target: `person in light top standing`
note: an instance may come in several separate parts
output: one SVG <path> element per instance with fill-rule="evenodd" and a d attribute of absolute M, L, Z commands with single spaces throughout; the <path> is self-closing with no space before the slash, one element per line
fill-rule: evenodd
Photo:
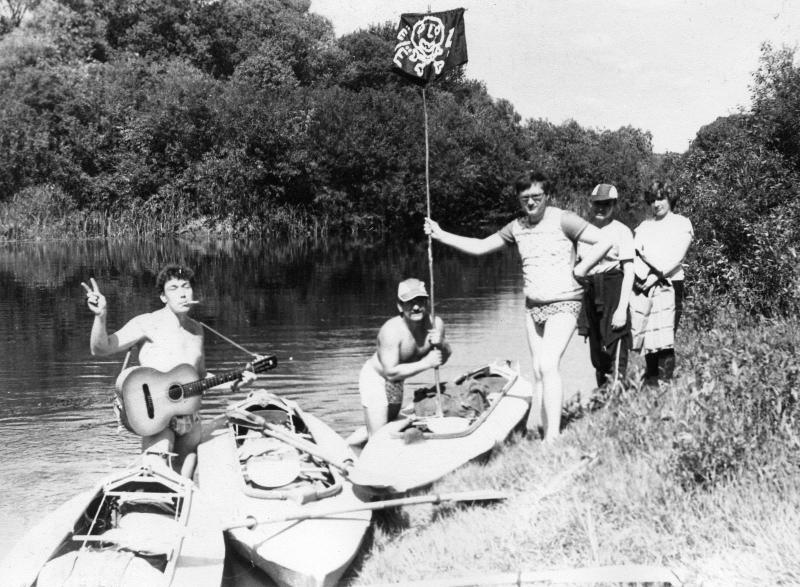
<path fill-rule="evenodd" d="M 634 231 L 634 242 L 637 252 L 634 265 L 639 295 L 635 296 L 634 305 L 644 307 L 644 326 L 638 336 L 634 332 L 634 339 L 640 341 L 646 364 L 645 382 L 650 385 L 657 384 L 659 379 L 668 380 L 672 378 L 675 366 L 674 335 L 677 329 L 682 311 L 685 279 L 683 262 L 693 238 L 693 228 L 689 219 L 674 212 L 678 202 L 678 194 L 670 182 L 654 181 L 645 195 L 645 199 L 651 206 L 653 217 L 642 222 Z"/>
<path fill-rule="evenodd" d="M 532 172 L 515 179 L 514 186 L 523 217 L 513 220 L 493 234 L 481 239 L 461 236 L 443 230 L 438 223 L 429 218 L 425 220 L 424 230 L 434 239 L 465 253 L 478 256 L 498 251 L 507 246 L 516 245 L 521 257 L 524 282 L 526 330 L 532 359 L 534 396 L 527 424 L 529 432 L 540 431 L 546 443 L 559 437 L 563 396 L 560 360 L 575 330 L 582 303 L 582 289 L 575 277 L 582 278 L 593 265 L 598 262 L 613 244 L 603 239 L 599 230 L 572 212 L 548 206 L 549 180 L 543 173 Z M 579 241 L 593 245 L 577 266 L 575 245 Z"/>
<path fill-rule="evenodd" d="M 590 194 L 591 208 L 591 223 L 599 229 L 602 235 L 611 239 L 614 244 L 601 261 L 590 270 L 585 280 L 583 304 L 583 312 L 579 320 L 579 332 L 586 335 L 589 341 L 591 362 L 595 369 L 598 387 L 609 386 L 613 389 L 624 381 L 632 339 L 629 306 L 634 279 L 633 261 L 635 254 L 633 234 L 629 228 L 614 218 L 617 212 L 618 192 L 614 185 L 604 183 L 596 185 Z M 587 255 L 589 247 L 583 243 L 578 243 L 578 259 Z"/>

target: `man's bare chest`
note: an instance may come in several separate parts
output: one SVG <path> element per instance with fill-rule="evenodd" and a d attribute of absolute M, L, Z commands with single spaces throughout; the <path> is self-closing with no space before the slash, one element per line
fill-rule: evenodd
<path fill-rule="evenodd" d="M 147 332 L 147 338 L 143 343 L 140 349 L 140 363 L 164 370 L 168 370 L 180 364 L 189 364 L 199 369 L 203 355 L 203 339 L 201 334 L 192 332 L 183 328 L 153 325 Z"/>
<path fill-rule="evenodd" d="M 431 349 L 430 345 L 427 341 L 427 336 L 418 341 L 413 336 L 409 335 L 400 342 L 400 358 L 401 362 L 408 362 L 417 360 L 429 353 Z"/>

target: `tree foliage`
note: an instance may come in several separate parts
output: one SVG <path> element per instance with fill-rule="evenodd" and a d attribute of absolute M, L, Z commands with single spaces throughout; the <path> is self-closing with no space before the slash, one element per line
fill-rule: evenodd
<path fill-rule="evenodd" d="M 697 240 L 693 248 L 696 308 L 704 315 L 711 316 L 715 313 L 707 305 L 718 305 L 721 298 L 750 313 L 771 316 L 796 312 L 798 301 L 797 247 L 800 242 L 800 206 L 796 200 L 800 168 L 800 143 L 796 137 L 800 122 L 800 70 L 793 65 L 795 51 L 763 45 L 760 68 L 753 74 L 752 107 L 747 111 L 720 118 L 700 129 L 688 152 L 668 166 L 682 195 L 682 207 L 694 224 Z"/>
<path fill-rule="evenodd" d="M 597 183 L 610 183 L 616 186 L 620 194 L 620 219 L 632 227 L 641 219 L 641 196 L 653 168 L 652 137 L 649 132 L 627 126 L 614 131 L 606 130 L 585 129 L 573 120 L 559 125 L 543 120 L 529 120 L 525 126 L 533 148 L 532 159 L 541 162 L 541 167 L 555 178 L 555 189 L 563 205 L 572 209 L 588 212 L 588 195 Z"/>
<path fill-rule="evenodd" d="M 336 39 L 331 23 L 309 11 L 309 0 L 107 0 L 39 0 L 17 4 L 29 11 L 0 35 L 0 202 L 23 202 L 14 195 L 48 185 L 76 205 L 76 212 L 117 219 L 117 226 L 137 226 L 155 214 L 181 215 L 172 222 L 153 222 L 154 228 L 223 224 L 232 230 L 261 232 L 275 220 L 348 231 L 418 231 L 426 206 L 424 111 L 421 88 L 390 69 L 396 30 L 392 23 L 378 24 Z M 546 167 L 557 177 L 562 204 L 579 209 L 592 185 L 601 179 L 615 183 L 632 202 L 652 157 L 649 134 L 629 127 L 613 131 L 583 129 L 574 122 L 559 126 L 541 121 L 523 121 L 509 101 L 492 99 L 482 83 L 467 79 L 460 67 L 426 89 L 430 154 L 429 183 L 433 215 L 457 230 L 480 232 L 494 230 L 517 212 L 509 186 L 515 174 L 533 167 Z"/>

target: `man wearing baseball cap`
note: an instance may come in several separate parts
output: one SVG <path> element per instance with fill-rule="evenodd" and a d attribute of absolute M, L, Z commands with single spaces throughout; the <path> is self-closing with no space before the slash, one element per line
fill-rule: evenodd
<path fill-rule="evenodd" d="M 400 282 L 397 291 L 397 308 L 400 314 L 385 321 L 378 334 L 376 351 L 364 365 L 359 376 L 359 391 L 368 432 L 370 436 L 386 423 L 397 418 L 402 405 L 404 380 L 429 369 L 437 368 L 446 362 L 452 352 L 445 338 L 443 321 L 437 316 L 433 325 L 429 309 L 429 298 L 424 282 L 412 277 Z"/>
<path fill-rule="evenodd" d="M 618 196 L 616 187 L 605 182 L 595 186 L 590 195 L 591 209 L 591 223 L 600 229 L 601 233 L 615 243 L 602 260 L 590 270 L 585 280 L 583 312 L 579 320 L 579 332 L 589 339 L 591 360 L 596 372 L 597 385 L 601 388 L 613 387 L 624 382 L 632 340 L 631 335 L 629 305 L 634 279 L 633 261 L 635 253 L 632 230 L 616 219 Z M 579 243 L 578 256 L 585 254 L 586 245 Z"/>

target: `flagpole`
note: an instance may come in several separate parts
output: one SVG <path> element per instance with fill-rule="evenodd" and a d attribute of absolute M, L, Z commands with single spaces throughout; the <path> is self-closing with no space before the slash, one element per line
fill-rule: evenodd
<path fill-rule="evenodd" d="M 428 121 L 426 90 L 423 85 L 422 90 L 424 122 L 425 152 L 425 172 L 426 194 L 426 202 L 427 218 L 431 217 L 430 179 L 429 172 L 429 144 Z M 430 306 L 431 324 L 434 329 L 436 324 L 435 305 L 435 287 L 433 267 L 433 257 L 432 236 L 428 233 L 428 261 L 430 288 Z M 443 412 L 441 402 L 440 378 L 439 367 L 435 367 L 434 371 L 436 394 L 436 413 L 437 417 L 443 417 Z"/>
<path fill-rule="evenodd" d="M 397 31 L 393 63 L 397 69 L 421 82 L 424 120 L 425 154 L 425 174 L 427 217 L 431 218 L 429 128 L 427 106 L 426 84 L 451 69 L 467 62 L 467 55 L 464 33 L 463 8 L 433 14 L 429 3 L 428 15 L 414 14 L 401 14 L 400 24 Z M 428 256 L 430 291 L 429 299 L 431 323 L 432 328 L 436 328 L 435 297 L 435 286 L 433 268 L 433 257 L 432 236 L 428 234 Z M 439 367 L 435 367 L 435 376 L 437 416 L 443 416 Z M 429 43 L 436 43 L 436 52 L 431 55 Z M 440 342 L 436 350 L 442 350 Z"/>
<path fill-rule="evenodd" d="M 423 86 L 422 90 L 424 121 L 425 155 L 425 171 L 426 193 L 426 213 L 427 217 L 431 218 L 430 180 L 429 175 L 429 144 L 428 121 L 426 91 Z M 430 284 L 430 301 L 431 319 L 435 321 L 435 305 L 434 298 L 435 288 L 433 270 L 432 236 L 429 233 L 427 238 L 428 244 L 428 260 Z"/>

